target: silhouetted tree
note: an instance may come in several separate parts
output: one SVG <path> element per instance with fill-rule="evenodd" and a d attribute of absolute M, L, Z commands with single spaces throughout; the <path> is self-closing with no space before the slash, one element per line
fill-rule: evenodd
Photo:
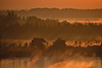
<path fill-rule="evenodd" d="M 54 51 L 58 50 L 61 51 L 65 51 L 67 47 L 66 43 L 65 45 L 65 40 L 63 40 L 59 38 L 53 43 L 53 45 L 49 47 L 49 50 Z"/>
<path fill-rule="evenodd" d="M 46 48 L 44 44 L 44 43 L 48 43 L 42 38 L 33 38 L 33 39 L 30 44 L 31 47 L 38 49 L 45 49 Z"/>

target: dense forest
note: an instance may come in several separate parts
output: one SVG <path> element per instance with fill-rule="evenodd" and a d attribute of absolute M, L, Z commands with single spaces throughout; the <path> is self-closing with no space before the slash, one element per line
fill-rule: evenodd
<path fill-rule="evenodd" d="M 51 19 L 49 18 L 45 19 L 39 18 L 35 16 L 22 17 L 17 15 L 17 14 L 11 11 L 7 11 L 7 13 L 5 14 L 1 14 L 0 17 L 0 35 L 2 38 L 3 39 L 32 39 L 32 37 L 40 37 L 45 38 L 49 40 L 53 40 L 57 38 L 62 38 L 68 40 L 101 40 L 102 27 L 102 23 L 94 23 L 90 22 L 86 23 L 80 23 L 78 22 L 72 23 L 65 21 L 59 22 L 59 20 L 55 19 Z"/>

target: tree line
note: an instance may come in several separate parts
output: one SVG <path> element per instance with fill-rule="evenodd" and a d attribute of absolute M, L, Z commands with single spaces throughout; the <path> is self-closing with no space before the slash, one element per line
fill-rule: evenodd
<path fill-rule="evenodd" d="M 52 40 L 59 37 L 60 38 L 66 39 L 69 40 L 96 40 L 96 39 L 100 40 L 100 37 L 102 32 L 101 28 L 102 30 L 102 23 L 93 23 L 89 21 L 88 23 L 82 23 L 78 22 L 72 23 L 65 21 L 60 22 L 59 20 L 55 19 L 48 19 L 50 18 L 46 19 L 39 18 L 35 16 L 33 16 L 23 17 L 19 16 L 13 12 L 11 11 L 9 11 L 5 14 L 0 14 L 0 36 L 5 39 L 31 39 L 33 37 L 41 37 L 45 38 L 49 40 Z"/>

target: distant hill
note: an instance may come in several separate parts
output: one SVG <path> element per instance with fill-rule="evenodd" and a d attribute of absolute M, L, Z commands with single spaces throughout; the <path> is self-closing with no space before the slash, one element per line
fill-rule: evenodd
<path fill-rule="evenodd" d="M 36 16 L 42 18 L 59 18 L 57 19 L 62 18 L 102 18 L 102 9 L 71 9 L 73 8 L 66 9 L 68 8 L 64 9 L 52 8 L 33 8 L 35 9 L 28 10 L 24 10 L 16 11 L 17 14 L 21 16 Z"/>
<path fill-rule="evenodd" d="M 57 19 L 62 18 L 102 18 L 102 9 L 77 9 L 67 8 L 63 9 L 53 8 L 32 8 L 34 9 L 26 10 L 21 10 L 17 11 L 19 10 L 14 10 L 14 12 L 18 14 L 20 16 L 36 16 L 42 18 L 59 18 Z M 2 13 L 1 10 L 0 13 Z M 3 12 L 4 14 L 4 11 Z"/>

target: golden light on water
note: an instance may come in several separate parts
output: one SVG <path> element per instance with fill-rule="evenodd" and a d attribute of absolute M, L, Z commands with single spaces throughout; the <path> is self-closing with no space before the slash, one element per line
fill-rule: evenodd
<path fill-rule="evenodd" d="M 38 67 L 43 68 L 101 68 L 102 66 L 102 62 L 101 64 L 102 60 L 101 62 L 100 58 L 93 58 L 95 57 L 91 58 L 93 57 L 87 58 L 79 58 L 75 57 L 77 58 L 74 57 L 70 58 L 72 57 L 68 58 L 67 60 L 61 61 L 54 63 L 50 60 L 45 58 L 43 61 L 39 61 L 43 63 L 40 63 L 43 65 L 39 66 L 39 63 L 38 65 L 36 59 L 32 59 L 32 60 L 29 58 L 24 58 L 20 59 L 18 58 L 17 60 L 17 58 L 13 60 L 14 59 L 2 60 L 1 63 L 1 68 L 8 68 L 6 67 L 10 68 L 14 68 L 12 67 L 17 68 L 40 68 Z"/>

